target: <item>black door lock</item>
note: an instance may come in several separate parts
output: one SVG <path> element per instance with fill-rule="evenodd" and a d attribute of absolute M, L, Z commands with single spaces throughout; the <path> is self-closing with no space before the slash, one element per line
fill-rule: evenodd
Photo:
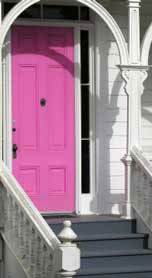
<path fill-rule="evenodd" d="M 13 144 L 13 158 L 16 159 L 17 157 L 17 152 L 18 148 L 17 144 Z"/>
<path fill-rule="evenodd" d="M 46 104 L 46 99 L 45 98 L 41 98 L 40 103 L 43 108 Z"/>

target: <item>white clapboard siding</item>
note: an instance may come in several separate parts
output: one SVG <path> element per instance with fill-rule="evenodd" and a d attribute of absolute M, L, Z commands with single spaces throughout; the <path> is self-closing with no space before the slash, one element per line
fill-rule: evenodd
<path fill-rule="evenodd" d="M 142 138 L 145 139 L 152 139 L 152 125 L 148 125 L 150 126 L 142 126 L 142 132 L 143 130 L 142 134 Z"/>
<path fill-rule="evenodd" d="M 147 147 L 152 145 L 152 138 L 145 138 L 147 139 L 143 138 L 142 137 L 142 142 L 143 146 L 147 146 Z"/>
<path fill-rule="evenodd" d="M 126 148 L 127 140 L 126 141 L 126 136 L 106 136 L 106 142 L 105 144 L 106 148 L 111 149 L 122 149 Z"/>
<path fill-rule="evenodd" d="M 112 126 L 111 123 L 106 123 L 106 128 L 105 126 L 106 131 L 106 135 L 113 136 L 118 136 L 118 135 L 122 136 L 126 136 L 127 134 L 127 122 L 116 122 L 118 123 L 114 123 Z"/>
<path fill-rule="evenodd" d="M 123 163 L 124 162 L 112 162 L 114 163 L 110 162 L 112 163 L 107 164 L 106 171 L 105 173 L 107 177 L 115 177 L 124 176 L 125 167 Z"/>
<path fill-rule="evenodd" d="M 105 115 L 105 122 L 126 122 L 127 120 L 127 110 L 124 109 L 122 110 L 118 108 L 114 108 L 116 109 L 107 109 Z"/>
<path fill-rule="evenodd" d="M 124 194 L 122 194 L 122 198 L 121 199 L 119 198 L 116 199 L 114 203 L 109 203 L 107 202 L 109 201 L 105 200 L 106 204 L 104 211 L 105 214 L 123 214 L 123 204 L 125 200 L 124 198 Z"/>
<path fill-rule="evenodd" d="M 117 54 L 109 54 L 111 55 L 107 55 L 108 67 L 114 68 L 113 67 L 117 68 L 117 66 L 115 66 L 120 64 L 120 58 L 119 54 L 115 55 Z"/>
<path fill-rule="evenodd" d="M 120 162 L 122 158 L 123 158 L 126 153 L 126 149 L 107 149 L 106 151 L 104 163 Z"/>
<path fill-rule="evenodd" d="M 120 71 L 117 67 L 112 67 L 112 66 L 108 68 L 108 72 L 107 79 L 108 82 L 112 82 L 113 80 L 113 82 L 117 81 L 122 82 L 122 80 L 121 76 Z"/>
<path fill-rule="evenodd" d="M 121 191 L 125 189 L 124 178 L 124 176 L 116 176 L 118 177 L 114 176 L 109 176 L 111 177 L 106 177 L 107 191 L 109 188 L 110 192 L 112 189 L 112 191 L 117 190 L 121 190 Z"/>
<path fill-rule="evenodd" d="M 150 115 L 147 113 L 142 113 L 142 126 L 147 127 L 145 126 L 150 127 L 152 126 L 152 117 L 151 113 Z M 145 136 L 143 134 L 143 130 L 142 132 L 142 136 Z"/>
<path fill-rule="evenodd" d="M 99 85 L 102 96 L 102 102 L 99 104 L 103 107 L 100 109 L 101 115 L 101 124 L 103 127 L 102 131 L 98 131 L 98 133 L 101 137 L 101 141 L 104 149 L 102 152 L 103 158 L 101 165 L 104 169 L 101 176 L 101 172 L 100 174 L 99 183 L 102 184 L 102 195 L 104 191 L 104 213 L 121 213 L 123 204 L 125 200 L 125 167 L 121 160 L 126 153 L 127 119 L 127 98 L 124 87 L 124 83 L 121 77 L 119 70 L 116 66 L 120 64 L 119 52 L 114 37 L 108 28 L 101 22 L 99 27 L 100 33 L 99 38 L 102 44 L 101 63 L 101 75 L 103 71 L 103 77 Z M 152 70 L 149 71 L 149 76 L 144 84 L 145 88 L 144 93 L 141 98 L 142 106 L 141 114 L 142 112 L 142 143 L 144 146 L 148 146 L 152 145 Z M 123 15 L 123 10 L 121 15 L 114 15 L 114 17 L 121 29 L 126 40 L 128 40 L 128 17 Z M 152 11 L 149 10 L 147 5 L 147 15 L 141 17 L 141 36 L 142 38 L 151 20 L 151 15 Z M 152 52 L 149 58 L 149 63 L 152 64 Z M 103 37 L 100 35 L 103 31 Z M 96 127 L 100 127 L 99 123 Z M 99 199 L 103 199 L 101 195 Z"/>
<path fill-rule="evenodd" d="M 149 103 L 149 107 L 151 105 L 152 101 L 152 89 L 151 91 L 149 90 L 145 90 L 143 95 L 142 96 L 141 101 L 142 99 L 142 103 L 143 105 L 146 104 L 148 105 Z"/>
<path fill-rule="evenodd" d="M 125 92 L 124 87 L 125 86 L 124 82 L 120 81 L 112 81 L 114 82 L 109 81 L 107 85 L 107 94 L 112 95 L 117 95 L 115 96 L 120 95 L 122 95 L 126 97 L 127 98 Z M 127 100 L 126 98 L 126 103 L 127 101 Z"/>
<path fill-rule="evenodd" d="M 141 123 L 142 125 L 141 130 L 142 146 L 145 147 L 145 146 L 147 147 L 152 145 L 152 69 L 149 70 L 149 71 L 147 80 L 144 83 L 144 92 L 141 98 L 141 102 L 142 106 L 141 109 L 142 119 Z M 143 24 L 142 26 L 145 31 L 151 21 L 150 17 L 142 17 Z M 151 65 L 152 61 L 152 48 L 150 52 L 149 62 Z"/>
<path fill-rule="evenodd" d="M 111 107 L 112 109 L 116 108 L 116 106 L 121 109 L 127 109 L 127 100 L 125 95 L 109 96 L 108 94 L 105 105 L 107 106 L 105 107 L 110 109 Z"/>
<path fill-rule="evenodd" d="M 124 191 L 124 189 L 118 189 L 116 190 L 107 188 L 105 192 L 106 194 L 105 193 L 105 198 L 107 198 L 110 202 L 114 203 L 112 202 L 117 199 L 117 202 L 120 200 L 116 198 L 121 198 L 121 200 L 124 200 L 124 195 L 123 197 Z M 109 193 L 111 194 L 108 194 Z"/>
<path fill-rule="evenodd" d="M 105 193 L 105 202 L 104 213 L 111 214 L 111 213 L 114 214 L 121 214 L 122 212 L 122 207 L 125 201 L 125 190 L 106 190 Z"/>
<path fill-rule="evenodd" d="M 119 53 L 117 45 L 115 41 L 113 41 L 109 40 L 108 42 L 107 40 L 107 45 L 108 47 L 106 49 L 106 54 L 111 55 L 119 55 Z"/>
<path fill-rule="evenodd" d="M 127 28 L 128 24 L 128 16 L 120 15 L 122 14 L 118 15 L 119 14 L 113 16 L 116 21 L 123 31 L 124 28 Z"/>

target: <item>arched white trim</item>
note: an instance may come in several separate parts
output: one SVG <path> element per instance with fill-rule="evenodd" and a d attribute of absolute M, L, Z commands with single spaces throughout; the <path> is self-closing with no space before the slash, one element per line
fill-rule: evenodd
<path fill-rule="evenodd" d="M 103 6 L 96 2 L 96 0 L 74 0 L 76 1 L 83 4 L 83 5 L 87 6 L 100 16 L 107 25 L 115 38 L 119 51 L 120 54 L 121 64 L 128 64 L 129 62 L 129 57 L 127 48 L 125 40 L 123 35 L 118 25 L 111 15 L 110 14 Z M 41 0 L 23 0 L 14 6 L 6 16 L 3 21 L 0 30 L 0 49 L 1 51 L 6 36 L 8 31 L 13 23 L 21 13 L 29 7 L 36 3 L 40 1 Z"/>
<path fill-rule="evenodd" d="M 152 21 L 148 28 L 144 36 L 141 47 L 141 61 L 142 65 L 146 65 L 147 67 L 148 63 L 150 49 L 152 42 Z"/>

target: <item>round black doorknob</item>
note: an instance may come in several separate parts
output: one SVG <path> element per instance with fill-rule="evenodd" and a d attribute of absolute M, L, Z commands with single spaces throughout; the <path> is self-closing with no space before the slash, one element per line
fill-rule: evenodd
<path fill-rule="evenodd" d="M 44 98 L 43 97 L 40 101 L 41 106 L 45 106 L 46 104 L 46 99 Z"/>

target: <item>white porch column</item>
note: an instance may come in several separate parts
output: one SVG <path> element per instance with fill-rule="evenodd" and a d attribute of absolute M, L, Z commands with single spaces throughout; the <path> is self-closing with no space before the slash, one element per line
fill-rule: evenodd
<path fill-rule="evenodd" d="M 2 119 L 3 115 L 2 111 L 3 107 L 2 102 L 3 104 L 2 93 L 2 85 L 3 87 L 2 81 L 3 77 L 2 79 L 2 51 L 0 51 L 0 159 L 2 159 L 2 147 L 3 141 L 2 143 L 3 139 L 3 130 Z M 0 0 L 0 27 L 1 29 L 2 19 L 2 0 Z"/>
<path fill-rule="evenodd" d="M 133 145 L 137 145 L 139 148 L 141 145 L 141 141 L 140 143 L 141 137 L 140 131 L 141 127 L 141 94 L 139 93 L 140 79 L 140 68 L 138 73 L 138 68 L 132 68 L 135 66 L 140 65 L 140 6 L 141 0 L 128 0 L 128 28 L 129 36 L 128 34 L 129 53 L 129 57 L 130 65 L 133 70 L 129 69 L 129 79 L 126 81 L 129 82 L 128 86 L 129 94 L 128 92 L 129 98 L 129 108 L 128 106 L 129 112 L 129 128 L 130 130 L 128 131 L 130 134 L 128 150 L 129 152 Z"/>
<path fill-rule="evenodd" d="M 127 217 L 127 218 L 131 218 L 132 216 L 132 186 L 131 182 L 132 176 L 131 172 L 132 168 L 132 158 L 130 154 L 131 149 L 135 145 L 139 148 L 141 148 L 141 141 L 140 143 L 141 137 L 141 96 L 144 90 L 143 82 L 147 79 L 148 71 L 149 67 L 137 65 L 129 65 L 127 66 L 120 66 L 122 72 L 122 76 L 126 84 L 125 89 L 128 99 L 128 126 L 127 135 L 128 133 L 127 140 L 127 150 L 126 154 L 123 159 L 124 164 L 126 169 L 125 174 L 125 203 L 123 213 L 123 215 Z"/>
<path fill-rule="evenodd" d="M 131 179 L 132 159 L 130 155 L 130 151 L 135 144 L 139 148 L 141 148 L 141 95 L 143 91 L 143 83 L 147 76 L 147 67 L 141 67 L 140 62 L 140 6 L 141 0 L 127 0 L 128 6 L 128 35 L 129 57 L 129 65 L 120 66 L 123 78 L 126 84 L 126 92 L 128 99 L 128 132 L 127 151 L 123 161 L 125 165 L 126 169 L 126 183 L 125 188 L 126 186 L 125 194 L 126 192 L 124 211 L 124 215 L 128 218 L 132 218 L 132 213 L 131 194 L 132 196 L 131 188 L 132 190 Z"/>
<path fill-rule="evenodd" d="M 139 14 L 141 0 L 128 0 L 128 18 L 129 22 L 128 26 L 129 36 L 129 42 L 128 40 L 129 46 L 130 64 L 140 64 L 140 12 Z"/>

